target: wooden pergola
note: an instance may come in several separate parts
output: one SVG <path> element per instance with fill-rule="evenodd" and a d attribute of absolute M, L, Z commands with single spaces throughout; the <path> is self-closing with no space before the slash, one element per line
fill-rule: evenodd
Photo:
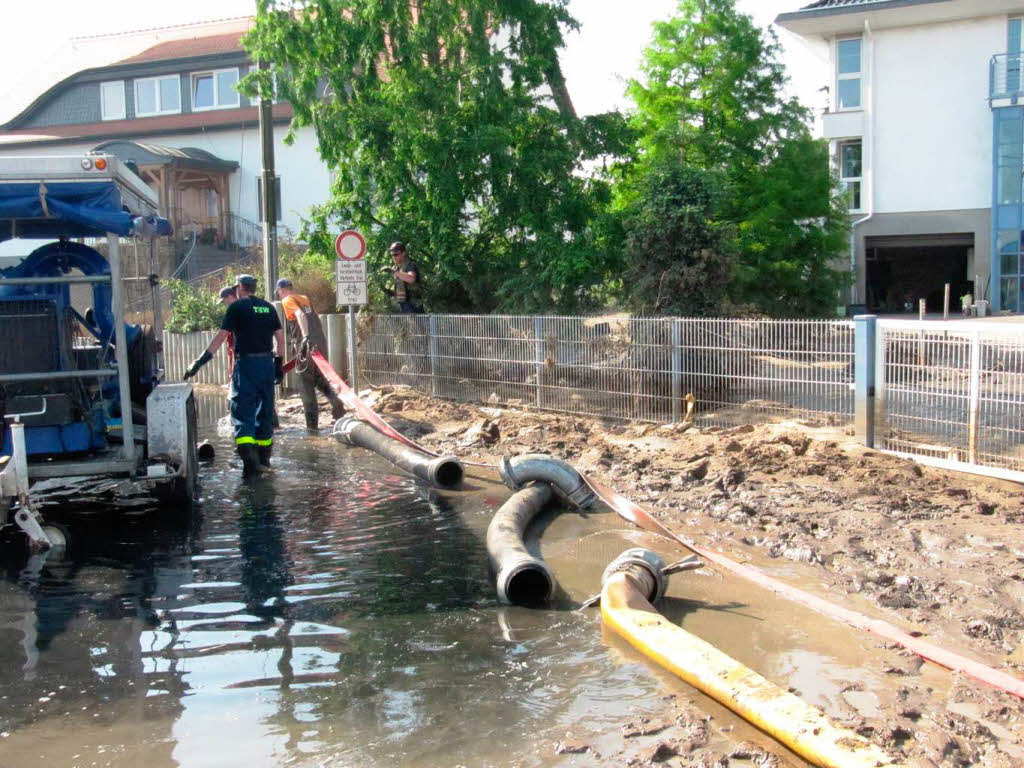
<path fill-rule="evenodd" d="M 133 141 L 113 140 L 97 146 L 94 151 L 112 154 L 135 170 L 142 180 L 157 190 L 161 214 L 169 220 L 174 232 L 178 233 L 197 224 L 205 228 L 212 225 L 217 231 L 219 241 L 231 241 L 230 175 L 238 169 L 238 162 L 223 160 L 204 150 L 190 147 L 175 148 Z M 214 221 L 207 215 L 198 215 L 183 205 L 183 193 L 189 190 L 212 190 L 216 195 L 217 211 Z"/>

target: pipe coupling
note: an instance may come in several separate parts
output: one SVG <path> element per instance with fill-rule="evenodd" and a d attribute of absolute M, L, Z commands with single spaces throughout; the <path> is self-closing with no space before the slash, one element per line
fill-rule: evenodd
<path fill-rule="evenodd" d="M 442 488 L 455 488 L 462 482 L 464 471 L 461 463 L 454 453 L 427 460 L 425 464 L 428 482 Z"/>
<path fill-rule="evenodd" d="M 531 482 L 544 482 L 550 484 L 562 499 L 578 509 L 588 509 L 596 500 L 596 495 L 575 468 L 563 461 L 544 454 L 528 454 L 512 457 L 503 455 L 498 466 L 499 474 L 506 486 L 513 490 L 519 490 Z"/>
<path fill-rule="evenodd" d="M 338 441 L 348 445 L 355 445 L 351 435 L 352 430 L 364 423 L 359 419 L 354 416 L 344 416 L 335 422 L 332 432 L 332 436 Z"/>
<path fill-rule="evenodd" d="M 666 593 L 668 580 L 664 573 L 665 565 L 661 557 L 651 550 L 640 548 L 631 548 L 622 553 L 606 567 L 601 579 L 602 587 L 615 574 L 623 572 L 631 572 L 635 575 L 642 576 L 649 575 L 650 580 L 641 578 L 649 586 L 649 592 L 646 596 L 649 602 L 653 604 L 659 601 Z"/>
<path fill-rule="evenodd" d="M 519 557 L 508 557 L 501 563 L 501 567 L 496 576 L 496 585 L 498 597 L 503 604 L 538 605 L 550 601 L 554 593 L 555 579 L 549 567 L 543 560 L 525 554 Z"/>

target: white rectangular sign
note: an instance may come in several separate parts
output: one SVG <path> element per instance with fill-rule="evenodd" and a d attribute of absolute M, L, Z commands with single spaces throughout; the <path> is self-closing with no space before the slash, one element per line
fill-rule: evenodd
<path fill-rule="evenodd" d="M 363 260 L 348 261 L 338 259 L 336 263 L 337 302 L 338 306 L 353 305 L 363 305 L 367 303 L 366 265 Z"/>

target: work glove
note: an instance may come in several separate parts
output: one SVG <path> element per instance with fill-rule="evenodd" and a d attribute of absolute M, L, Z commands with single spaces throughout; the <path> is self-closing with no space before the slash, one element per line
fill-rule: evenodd
<path fill-rule="evenodd" d="M 284 377 L 283 366 L 283 358 L 280 356 L 274 356 L 275 382 L 276 386 L 282 383 Z"/>
<path fill-rule="evenodd" d="M 197 358 L 185 372 L 183 378 L 187 380 L 196 375 L 200 368 L 211 360 L 212 356 L 207 349 L 199 358 Z"/>

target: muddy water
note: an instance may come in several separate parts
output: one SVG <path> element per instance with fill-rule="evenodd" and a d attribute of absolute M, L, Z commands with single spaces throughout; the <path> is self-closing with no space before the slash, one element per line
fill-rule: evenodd
<path fill-rule="evenodd" d="M 275 473 L 250 485 L 241 482 L 225 436 L 214 437 L 219 457 L 204 473 L 202 509 L 190 519 L 154 521 L 151 516 L 70 515 L 74 544 L 66 560 L 20 563 L 0 583 L 0 766 L 118 766 L 330 765 L 334 766 L 593 765 L 593 756 L 558 755 L 554 746 L 567 735 L 616 763 L 657 742 L 657 736 L 623 741 L 621 722 L 665 711 L 667 694 L 695 701 L 711 718 L 712 742 L 724 746 L 747 738 L 774 749 L 772 742 L 674 679 L 654 669 L 616 638 L 603 636 L 597 611 L 574 613 L 575 603 L 597 590 L 604 565 L 627 546 L 653 546 L 669 557 L 679 555 L 648 535 L 629 531 L 611 514 L 547 514 L 536 529 L 540 548 L 563 586 L 558 605 L 546 611 L 497 606 L 481 540 L 488 521 L 507 494 L 488 473 L 473 472 L 461 492 L 437 496 L 375 456 L 285 427 L 279 434 Z M 869 717 L 884 676 L 870 643 L 761 594 L 752 604 L 749 590 L 707 572 L 676 577 L 664 610 L 687 627 L 841 718 L 857 711 Z"/>

